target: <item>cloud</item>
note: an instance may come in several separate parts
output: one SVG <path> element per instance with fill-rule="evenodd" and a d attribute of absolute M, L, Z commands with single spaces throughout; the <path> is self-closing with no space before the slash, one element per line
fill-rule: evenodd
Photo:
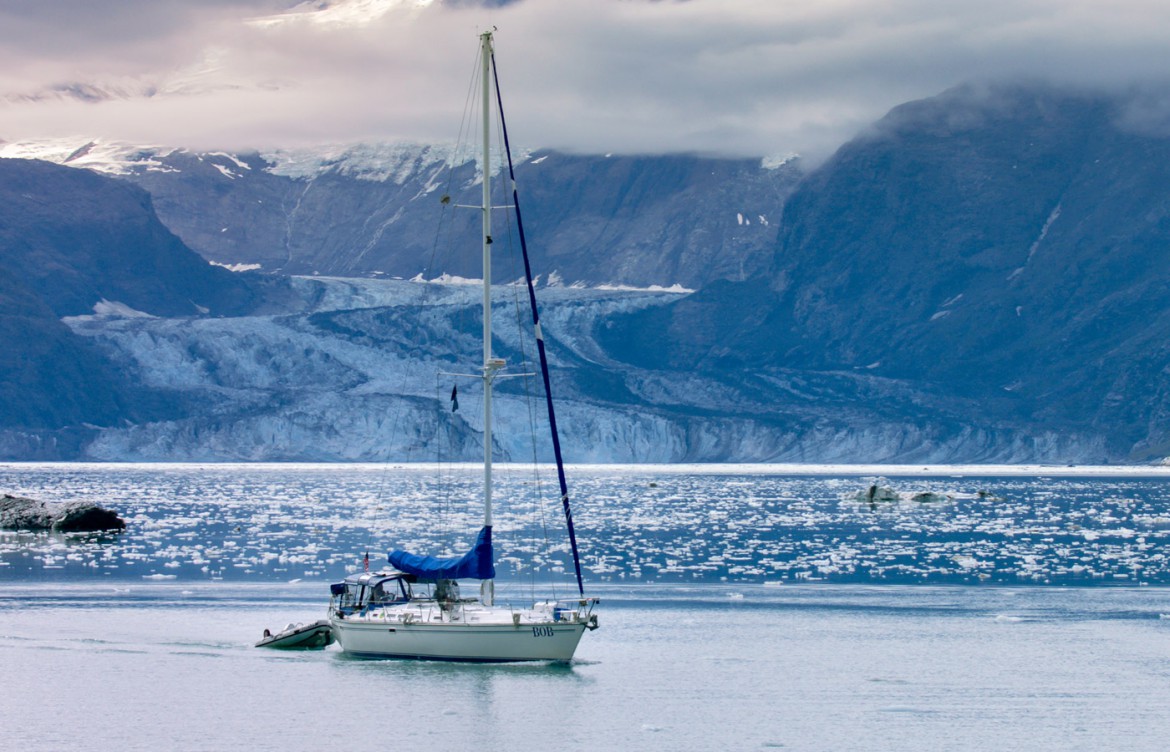
<path fill-rule="evenodd" d="M 816 158 L 826 154 L 893 106 L 964 83 L 1022 79 L 1105 87 L 1155 84 L 1170 68 L 1170 8 L 1147 0 L 986 0 L 978 4 L 927 0 L 822 0 L 816 4 L 789 0 L 523 0 L 508 3 L 430 2 L 423 0 L 317 0 L 297 6 L 276 0 L 110 0 L 104 2 L 8 0 L 0 14 L 0 137 L 12 140 L 69 135 L 202 148 L 264 148 L 375 139 L 454 140 L 474 67 L 477 33 L 496 25 L 497 57 L 516 143 L 586 152 L 696 152 L 752 156 L 794 151 Z"/>

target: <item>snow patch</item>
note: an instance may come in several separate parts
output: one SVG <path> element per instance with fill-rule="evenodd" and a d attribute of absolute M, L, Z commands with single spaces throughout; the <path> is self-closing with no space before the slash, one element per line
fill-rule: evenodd
<path fill-rule="evenodd" d="M 799 154 L 792 152 L 787 152 L 789 153 L 772 155 L 764 157 L 761 161 L 761 168 L 767 170 L 774 170 L 780 168 L 789 163 L 799 159 Z"/>
<path fill-rule="evenodd" d="M 173 153 L 176 149 L 153 146 L 134 146 L 120 142 L 107 142 L 95 139 L 63 138 L 31 140 L 0 144 L 0 158 L 34 159 L 68 166 L 85 168 L 108 174 L 121 176 L 143 171 L 170 172 L 176 171 L 158 160 Z"/>
<path fill-rule="evenodd" d="M 689 294 L 696 291 L 693 289 L 683 287 L 680 283 L 676 283 L 668 287 L 657 285 L 652 285 L 644 287 L 639 287 L 627 285 L 619 285 L 607 284 L 597 285 L 594 289 L 602 291 L 645 292 L 667 293 L 680 294 Z"/>
<path fill-rule="evenodd" d="M 210 265 L 221 267 L 233 272 L 242 272 L 258 270 L 262 268 L 262 265 L 258 263 L 235 263 L 231 264 L 214 261 L 209 261 Z"/>
<path fill-rule="evenodd" d="M 152 319 L 156 317 L 151 314 L 134 309 L 124 303 L 103 299 L 93 305 L 94 316 L 112 318 L 148 318 Z M 81 319 L 91 317 L 69 317 Z"/>
<path fill-rule="evenodd" d="M 475 163 L 477 171 L 481 171 L 481 156 L 474 147 L 449 144 L 423 144 L 412 142 L 330 144 L 296 149 L 281 149 L 260 154 L 269 164 L 265 171 L 275 175 L 300 180 L 310 180 L 331 173 L 371 182 L 390 182 L 401 185 L 421 174 L 428 188 L 424 193 L 432 191 L 438 186 L 437 178 L 445 169 L 469 163 Z M 505 156 L 497 150 L 491 157 L 490 174 L 497 175 L 505 166 Z M 518 163 L 526 160 L 532 150 L 522 150 L 513 154 Z"/>
<path fill-rule="evenodd" d="M 736 217 L 738 226 L 749 226 L 752 224 L 752 220 L 741 213 L 737 213 Z M 757 215 L 756 222 L 762 226 L 766 227 L 770 225 L 766 215 Z"/>
<path fill-rule="evenodd" d="M 213 167 L 226 177 L 233 180 L 240 176 L 233 172 L 225 166 L 215 163 L 211 163 Z"/>
<path fill-rule="evenodd" d="M 1048 217 L 1038 236 L 1029 249 L 1024 265 L 1015 269 L 1008 277 L 1008 281 L 1013 280 L 1023 273 L 1049 232 L 1050 229 L 1056 220 L 1060 217 L 1062 210 L 1062 204 L 1058 203 Z"/>
<path fill-rule="evenodd" d="M 241 160 L 234 155 L 224 152 L 212 152 L 205 155 L 209 157 L 220 157 L 232 161 L 240 170 L 251 170 L 251 166 Z"/>
<path fill-rule="evenodd" d="M 1060 217 L 1062 210 L 1062 204 L 1058 203 L 1047 219 L 1038 237 L 1030 247 L 1026 263 L 1030 262 L 1042 242 L 1046 237 L 1053 223 Z"/>
<path fill-rule="evenodd" d="M 432 279 L 426 279 L 421 272 L 414 277 L 410 281 L 415 283 L 445 285 L 467 286 L 472 285 L 483 285 L 483 279 L 467 278 L 444 273 Z"/>

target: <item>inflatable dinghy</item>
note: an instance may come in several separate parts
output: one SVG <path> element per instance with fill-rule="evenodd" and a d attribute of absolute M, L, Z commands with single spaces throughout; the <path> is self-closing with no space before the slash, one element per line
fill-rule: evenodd
<path fill-rule="evenodd" d="M 290 624 L 283 630 L 274 634 L 266 629 L 263 638 L 254 646 L 282 649 L 321 649 L 333 643 L 334 637 L 332 629 L 327 619 L 323 619 L 316 622 L 305 624 Z"/>

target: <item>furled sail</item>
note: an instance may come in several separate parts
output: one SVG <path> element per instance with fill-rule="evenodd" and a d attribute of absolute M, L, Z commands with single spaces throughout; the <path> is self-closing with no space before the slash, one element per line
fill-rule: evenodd
<path fill-rule="evenodd" d="M 491 537 L 491 526 L 486 526 L 481 529 L 471 550 L 462 556 L 442 559 L 431 556 L 422 556 L 399 550 L 391 551 L 388 556 L 389 563 L 397 570 L 426 580 L 449 579 L 478 579 L 483 580 L 494 579 L 495 575 Z"/>

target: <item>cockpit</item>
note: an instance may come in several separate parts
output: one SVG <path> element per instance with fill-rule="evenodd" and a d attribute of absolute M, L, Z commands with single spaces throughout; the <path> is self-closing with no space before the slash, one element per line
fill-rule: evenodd
<path fill-rule="evenodd" d="M 365 572 L 347 577 L 342 583 L 335 583 L 330 586 L 331 596 L 330 609 L 343 614 L 355 613 L 369 607 L 382 606 L 409 602 L 414 598 L 411 586 L 416 580 L 415 576 L 397 572 Z"/>

